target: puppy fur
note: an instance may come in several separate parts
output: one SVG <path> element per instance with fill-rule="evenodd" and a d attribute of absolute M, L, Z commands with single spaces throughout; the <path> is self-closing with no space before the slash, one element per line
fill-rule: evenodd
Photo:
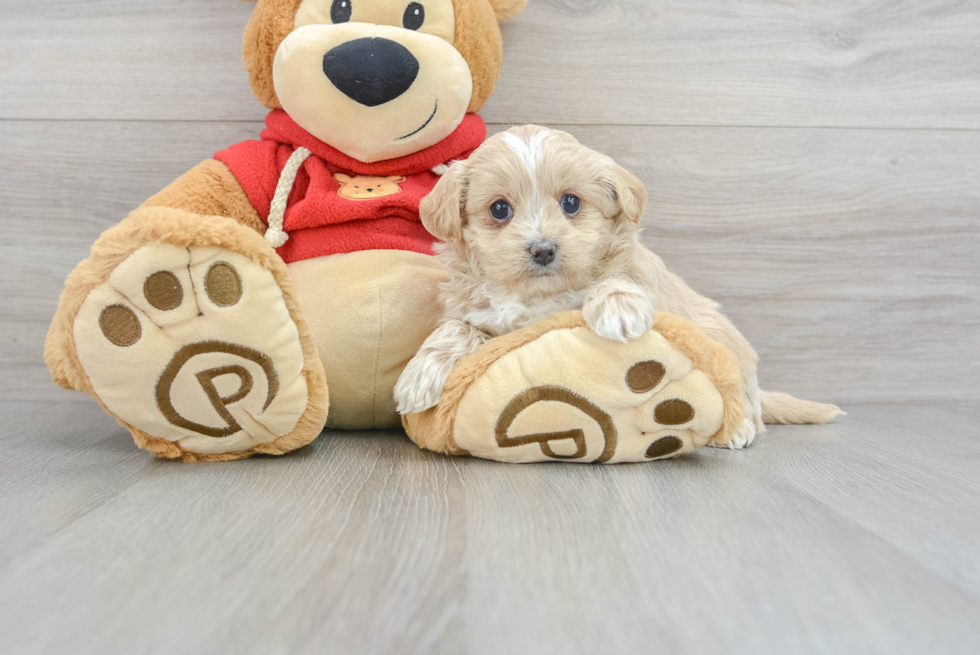
<path fill-rule="evenodd" d="M 740 362 L 746 418 L 728 442 L 711 445 L 742 449 L 764 430 L 764 404 L 771 405 L 769 414 L 778 422 L 824 422 L 842 412 L 834 406 L 801 401 L 785 394 L 764 394 L 757 385 L 757 353 L 712 300 L 698 294 L 667 269 L 661 259 L 639 242 L 640 224 L 648 194 L 640 181 L 610 158 L 584 147 L 568 133 L 527 124 L 490 137 L 470 158 L 453 164 L 420 206 L 424 226 L 444 243 L 437 245 L 437 257 L 446 265 L 450 278 L 439 289 L 445 315 L 402 374 L 394 390 L 399 413 L 419 412 L 437 404 L 447 379 L 459 359 L 477 350 L 487 339 L 524 327 L 555 312 L 580 309 L 589 327 L 603 338 L 619 341 L 635 339 L 651 328 L 654 314 L 663 310 L 690 320 L 733 353 Z M 489 208 L 502 199 L 510 205 L 513 214 L 506 220 L 494 219 Z M 579 199 L 579 210 L 572 215 L 563 210 L 562 198 L 570 194 Z M 553 260 L 542 265 L 533 255 L 541 247 L 554 251 Z"/>

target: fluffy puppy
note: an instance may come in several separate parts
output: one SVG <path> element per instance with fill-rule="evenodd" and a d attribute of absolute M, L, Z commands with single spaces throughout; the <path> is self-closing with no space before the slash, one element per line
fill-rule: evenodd
<path fill-rule="evenodd" d="M 726 346 L 738 359 L 744 384 L 745 421 L 724 446 L 741 449 L 765 429 L 764 422 L 825 422 L 840 412 L 836 407 L 803 401 L 781 394 L 760 392 L 757 381 L 757 355 L 743 336 L 720 311 L 717 303 L 695 292 L 638 240 L 647 194 L 640 180 L 607 157 L 583 146 L 569 134 L 532 125 L 516 127 L 488 139 L 469 159 L 454 163 L 420 205 L 424 227 L 444 242 L 437 246 L 437 257 L 446 265 L 450 278 L 440 287 L 444 314 L 436 328 L 400 376 L 394 391 L 399 413 L 420 412 L 437 404 L 449 375 L 459 359 L 476 351 L 487 339 L 524 327 L 555 312 L 580 309 L 592 331 L 609 340 L 625 341 L 637 338 L 652 327 L 654 313 L 663 310 L 693 321 L 710 337 Z"/>

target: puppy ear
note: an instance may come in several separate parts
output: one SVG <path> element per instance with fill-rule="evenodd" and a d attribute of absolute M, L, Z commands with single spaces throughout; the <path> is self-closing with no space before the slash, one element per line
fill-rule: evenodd
<path fill-rule="evenodd" d="M 647 192 L 642 182 L 634 175 L 619 165 L 613 164 L 611 183 L 613 198 L 617 206 L 617 219 L 625 219 L 637 225 L 641 222 L 648 196 Z"/>
<path fill-rule="evenodd" d="M 465 162 L 456 162 L 441 176 L 431 193 L 422 199 L 420 206 L 420 215 L 423 226 L 433 235 L 445 242 L 459 241 L 462 237 L 462 206 L 464 202 L 465 180 Z"/>
<path fill-rule="evenodd" d="M 393 175 L 387 177 L 387 180 L 396 183 L 400 183 L 405 181 L 406 177 L 402 175 Z"/>
<path fill-rule="evenodd" d="M 346 184 L 351 181 L 351 177 L 345 174 L 341 173 L 334 173 L 333 176 L 335 180 L 342 184 Z"/>

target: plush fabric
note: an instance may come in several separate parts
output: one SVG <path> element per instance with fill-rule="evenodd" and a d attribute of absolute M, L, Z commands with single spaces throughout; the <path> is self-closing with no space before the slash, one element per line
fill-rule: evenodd
<path fill-rule="evenodd" d="M 419 216 L 419 203 L 439 179 L 432 169 L 453 160 L 466 158 L 485 139 L 486 127 L 478 116 L 469 114 L 451 136 L 434 146 L 405 157 L 373 163 L 359 162 L 320 141 L 301 128 L 282 109 L 269 113 L 260 140 L 245 141 L 215 154 L 215 159 L 227 165 L 235 176 L 262 221 L 267 222 L 271 204 L 282 170 L 297 147 L 305 147 L 313 153 L 301 167 L 289 196 L 283 227 L 290 239 L 276 250 L 287 263 L 325 255 L 371 249 L 398 249 L 430 254 L 434 238 L 422 226 Z M 355 199 L 341 192 L 357 176 L 405 177 L 404 181 L 394 182 L 400 191 L 368 199 Z M 364 179 L 367 188 L 371 181 Z"/>
<path fill-rule="evenodd" d="M 224 163 L 211 159 L 198 164 L 159 192 L 144 202 L 143 207 L 169 207 L 183 210 L 203 216 L 221 216 L 231 218 L 260 233 L 264 232 L 265 226 L 234 174 Z"/>
<path fill-rule="evenodd" d="M 404 367 L 433 329 L 441 311 L 437 298 L 437 285 L 447 277 L 443 268 L 432 256 L 398 250 L 371 250 L 304 260 L 288 266 L 301 305 L 321 356 L 331 399 L 327 427 L 345 429 L 379 429 L 399 426 L 392 390 Z"/>
<path fill-rule="evenodd" d="M 497 19 L 490 4 L 485 0 L 454 0 L 456 13 L 456 36 L 454 44 L 470 67 L 472 78 L 472 94 L 468 111 L 477 112 L 482 108 L 494 90 L 503 59 L 503 47 Z"/>
<path fill-rule="evenodd" d="M 245 451 L 274 441 L 294 430 L 308 403 L 307 383 L 302 373 L 304 360 L 296 324 L 291 320 L 281 291 L 270 271 L 240 254 L 220 248 L 157 243 L 136 250 L 111 273 L 107 281 L 88 294 L 74 322 L 73 330 L 79 358 L 95 393 L 110 411 L 130 425 L 194 453 L 213 454 Z"/>
<path fill-rule="evenodd" d="M 453 44 L 469 65 L 473 81 L 473 92 L 468 111 L 472 113 L 480 110 L 495 88 L 502 60 L 502 40 L 494 7 L 489 0 L 453 0 L 455 12 L 455 36 Z M 254 95 L 262 104 L 271 109 L 281 108 L 273 82 L 272 70 L 276 52 L 281 42 L 294 28 L 296 12 L 302 0 L 259 0 L 247 26 L 243 46 L 243 59 Z M 494 0 L 494 4 L 500 7 L 501 20 L 512 17 L 522 10 L 527 0 Z"/>
<path fill-rule="evenodd" d="M 425 31 L 404 29 L 398 24 L 349 23 L 308 25 L 289 34 L 278 49 L 273 66 L 276 93 L 282 108 L 311 134 L 358 160 L 369 162 L 393 159 L 423 150 L 447 138 L 466 116 L 473 92 L 472 72 L 462 54 L 449 42 L 429 32 L 428 17 L 442 9 L 452 11 L 451 0 L 431 0 L 427 3 Z M 366 19 L 385 20 L 385 10 L 394 8 L 390 0 L 361 1 L 353 3 L 354 14 L 363 13 Z M 319 4 L 327 0 L 309 0 Z"/>
<path fill-rule="evenodd" d="M 340 397 L 349 394 L 351 411 L 336 410 L 337 424 L 390 425 L 396 420 L 384 394 L 437 315 L 431 301 L 440 274 L 425 255 L 386 249 L 387 255 L 364 255 L 371 265 L 346 266 L 361 257 L 333 260 L 320 254 L 380 248 L 428 252 L 433 239 L 418 224 L 418 201 L 437 180 L 430 169 L 466 155 L 484 139 L 485 127 L 479 117 L 462 117 L 448 138 L 400 157 L 365 164 L 321 143 L 280 112 L 270 117 L 266 139 L 234 148 L 193 168 L 101 236 L 87 259 L 69 276 L 46 340 L 45 357 L 55 383 L 90 393 L 131 432 L 137 444 L 159 456 L 195 461 L 235 459 L 257 453 L 279 454 L 302 446 L 317 436 L 327 417 L 328 395 L 323 367 L 285 262 L 263 239 L 271 196 L 285 159 L 302 146 L 315 152 L 291 188 L 285 228 L 300 233 L 282 253 L 289 259 L 315 258 L 304 270 L 304 303 L 317 308 L 328 285 L 344 303 L 313 310 Z M 277 47 L 296 26 L 296 11 L 303 0 L 259 0 L 244 35 L 243 55 L 255 95 L 269 108 L 279 108 L 272 71 Z M 478 88 L 467 109 L 482 107 L 499 72 L 500 33 L 487 0 L 459 0 L 453 3 L 452 37 Z M 168 403 L 159 390 L 169 374 L 163 360 L 180 361 L 181 348 L 217 343 L 245 361 L 217 364 L 188 376 L 178 371 Z M 257 416 L 252 394 L 268 390 L 266 357 L 294 374 L 278 380 L 288 408 L 258 408 L 271 416 Z M 191 298 L 237 318 L 237 323 L 222 325 L 206 312 L 194 316 L 186 302 Z M 370 395 L 349 384 L 367 366 L 376 387 Z M 203 425 L 204 440 L 173 431 L 181 423 Z M 263 349 L 238 343 L 262 334 L 281 344 Z M 227 309 L 214 299 L 234 297 L 239 282 L 244 290 L 240 307 Z M 270 310 L 262 312 L 245 297 L 259 290 Z M 359 348 L 352 336 L 360 327 L 374 347 Z M 304 230 L 333 229 L 328 238 L 307 240 Z M 231 442 L 216 434 L 236 425 L 244 429 Z M 211 412 L 212 424 L 196 423 L 187 416 Z M 143 370 L 127 357 L 145 347 Z M 205 282 L 213 264 L 222 264 L 215 285 Z M 345 340 L 335 318 L 342 315 L 351 327 Z M 304 379 L 307 402 L 297 420 L 297 414 Z M 188 252 L 187 274 L 180 267 L 181 249 Z M 157 410 L 173 419 L 162 427 Z M 434 21 L 448 35 L 449 20 Z M 362 180 L 384 191 L 362 190 Z M 345 278 L 359 291 L 346 294 Z"/>
<path fill-rule="evenodd" d="M 497 20 L 502 22 L 508 20 L 523 11 L 527 4 L 527 0 L 489 0 Z"/>
<path fill-rule="evenodd" d="M 68 278 L 45 342 L 45 360 L 55 382 L 63 387 L 88 392 L 132 434 L 137 444 L 159 456 L 194 461 L 237 459 L 256 453 L 281 454 L 307 444 L 319 434 L 326 418 L 329 401 L 323 370 L 312 335 L 296 300 L 292 282 L 285 264 L 256 232 L 228 218 L 216 216 L 207 217 L 168 207 L 144 207 L 134 211 L 121 223 L 105 232 L 94 244 L 89 258 L 81 262 Z M 87 336 L 97 341 L 104 337 L 95 331 L 95 320 L 90 322 L 88 333 L 77 334 L 77 317 L 90 295 L 109 281 L 114 271 L 141 248 L 168 244 L 181 247 L 217 248 L 241 255 L 263 269 L 269 271 L 295 329 L 302 355 L 302 373 L 307 391 L 307 404 L 292 430 L 267 442 L 255 444 L 232 452 L 205 453 L 188 450 L 179 443 L 151 435 L 115 414 L 99 396 L 86 369 L 81 362 L 76 341 Z M 139 275 L 131 273 L 136 283 L 147 280 L 157 269 L 157 263 L 151 259 L 142 267 Z M 198 338 L 202 340 L 219 336 L 203 322 Z M 134 412 L 152 411 L 134 396 Z M 110 358 L 106 362 L 94 365 L 115 366 L 115 361 Z M 145 391 L 133 388 L 134 393 Z"/>
<path fill-rule="evenodd" d="M 715 440 L 723 440 L 742 419 L 741 382 L 735 357 L 700 332 L 694 324 L 669 314 L 657 314 L 653 330 L 633 342 L 623 343 L 603 340 L 589 330 L 579 312 L 566 312 L 490 341 L 455 367 L 438 406 L 419 414 L 406 415 L 402 421 L 410 437 L 423 448 L 454 455 L 470 455 L 507 462 L 563 461 L 612 463 L 645 461 L 678 456 Z"/>
<path fill-rule="evenodd" d="M 409 0 L 370 0 L 366 2 L 354 2 L 348 5 L 348 21 L 358 23 L 382 22 L 388 25 L 402 25 Z M 455 15 L 453 0 L 429 0 L 424 4 L 423 13 L 425 33 L 431 34 L 451 44 L 454 39 Z M 333 24 L 334 0 L 310 0 L 299 4 L 294 23 L 296 28 L 309 25 Z"/>

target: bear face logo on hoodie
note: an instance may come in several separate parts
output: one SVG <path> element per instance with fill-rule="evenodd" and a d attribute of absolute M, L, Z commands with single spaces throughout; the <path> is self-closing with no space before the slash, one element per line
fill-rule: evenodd
<path fill-rule="evenodd" d="M 402 191 L 399 184 L 407 179 L 402 175 L 377 176 L 361 175 L 352 176 L 342 173 L 334 173 L 333 178 L 341 184 L 338 195 L 351 200 L 368 200 L 396 194 Z"/>

